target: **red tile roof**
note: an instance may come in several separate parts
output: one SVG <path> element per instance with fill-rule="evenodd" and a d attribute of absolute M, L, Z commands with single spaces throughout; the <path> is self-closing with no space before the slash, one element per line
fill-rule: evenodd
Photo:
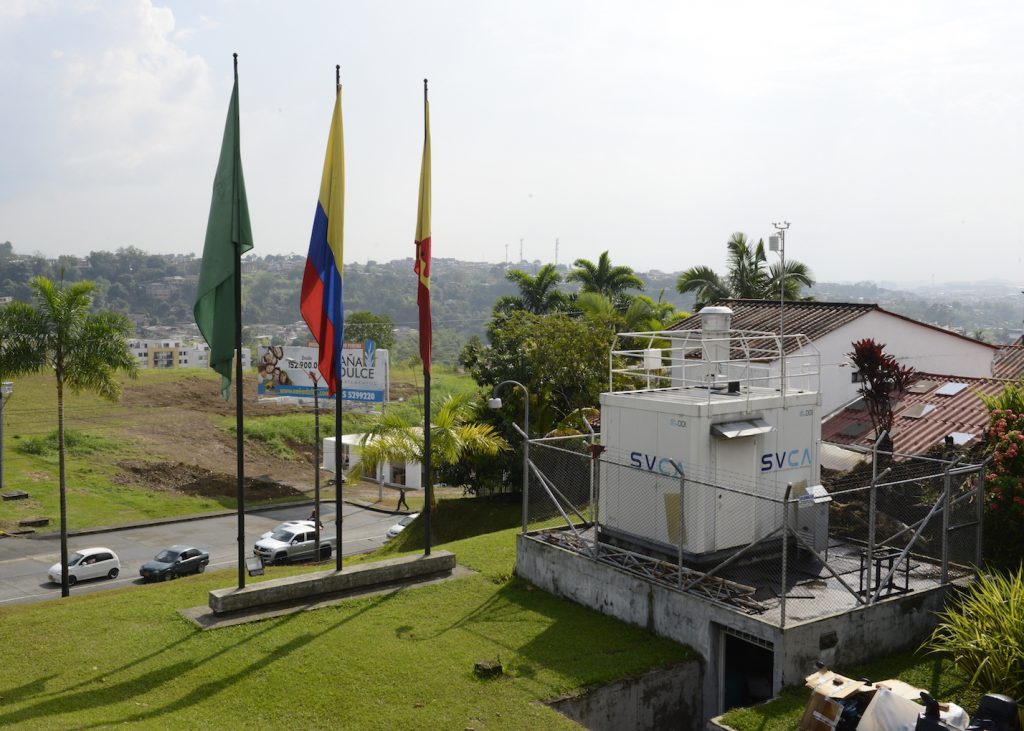
<path fill-rule="evenodd" d="M 903 454 L 923 454 L 935 445 L 942 443 L 946 436 L 955 432 L 972 435 L 972 442 L 982 437 L 988 421 L 987 410 L 979 394 L 990 396 L 1000 393 L 1005 385 L 1003 380 L 970 378 L 922 373 L 917 373 L 913 384 L 924 386 L 931 384 L 924 393 L 907 392 L 899 399 L 895 408 L 896 415 L 893 426 L 894 451 Z M 871 447 L 875 439 L 867 409 L 856 410 L 856 404 L 839 411 L 822 424 L 822 441 L 835 444 Z M 935 394 L 944 384 L 965 384 L 965 388 L 950 396 Z M 911 418 L 906 412 L 913 412 L 913 407 L 934 406 L 919 418 Z"/>
<path fill-rule="evenodd" d="M 875 311 L 978 344 L 986 345 L 995 350 L 994 346 L 958 333 L 886 310 L 873 303 L 849 303 L 806 301 L 786 301 L 784 319 L 786 332 L 802 334 L 814 341 L 870 312 Z M 724 299 L 713 302 L 714 306 L 728 306 L 733 312 L 731 327 L 738 330 L 777 332 L 779 321 L 779 302 L 766 300 Z M 698 313 L 671 326 L 668 330 L 695 330 L 701 328 L 701 320 Z"/>
<path fill-rule="evenodd" d="M 1016 380 L 1024 377 L 1024 346 L 1018 345 L 999 346 L 993 360 L 993 377 Z"/>

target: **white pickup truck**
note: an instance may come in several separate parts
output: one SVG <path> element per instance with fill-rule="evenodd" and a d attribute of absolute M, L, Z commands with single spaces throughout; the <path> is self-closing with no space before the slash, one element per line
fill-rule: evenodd
<path fill-rule="evenodd" d="M 273 530 L 266 533 L 255 543 L 254 554 L 260 556 L 266 564 L 281 564 L 296 561 L 314 559 L 316 550 L 315 533 L 315 524 L 308 520 L 283 522 Z M 320 541 L 320 560 L 328 559 L 336 548 L 337 541 L 334 535 L 326 535 L 321 528 Z"/>

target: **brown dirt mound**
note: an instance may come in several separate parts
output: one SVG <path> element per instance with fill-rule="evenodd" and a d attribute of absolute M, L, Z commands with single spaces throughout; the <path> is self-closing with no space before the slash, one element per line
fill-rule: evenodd
<path fill-rule="evenodd" d="M 218 382 L 213 379 L 192 375 L 183 377 L 173 382 L 140 384 L 130 383 L 124 384 L 120 398 L 122 405 L 138 407 L 167 407 L 229 416 L 235 413 L 234 391 L 227 402 L 221 397 Z M 259 415 L 276 415 L 301 411 L 301 408 L 293 405 L 277 404 L 265 401 L 258 406 Z M 248 409 L 255 408 L 255 392 L 256 385 L 253 375 L 243 377 L 243 395 Z"/>
<path fill-rule="evenodd" d="M 221 472 L 215 472 L 198 466 L 181 463 L 128 461 L 123 461 L 118 464 L 126 473 L 119 481 L 123 483 L 141 483 L 151 489 L 178 492 L 190 495 L 214 498 L 235 496 L 237 483 L 235 475 Z M 246 499 L 269 500 L 293 497 L 298 499 L 304 497 L 303 493 L 294 487 L 265 476 L 245 478 Z"/>

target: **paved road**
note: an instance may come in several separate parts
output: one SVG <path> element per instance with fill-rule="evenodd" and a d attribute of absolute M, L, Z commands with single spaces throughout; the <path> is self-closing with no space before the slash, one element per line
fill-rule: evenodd
<path fill-rule="evenodd" d="M 163 548 L 176 543 L 190 543 L 210 552 L 210 570 L 237 566 L 237 516 L 230 515 L 169 524 L 147 526 L 69 538 L 69 552 L 92 546 L 108 547 L 118 554 L 122 564 L 121 575 L 112 581 L 104 579 L 84 582 L 71 588 L 72 595 L 113 588 L 141 582 L 138 568 Z M 44 600 L 60 596 L 60 585 L 48 582 L 47 569 L 59 561 L 60 545 L 58 537 L 36 538 L 7 537 L 0 539 L 0 606 Z M 398 520 L 395 516 L 344 504 L 343 511 L 343 555 L 351 555 L 382 546 L 387 529 Z M 246 555 L 251 554 L 251 547 L 260 535 L 284 520 L 304 519 L 309 516 L 310 506 L 303 506 L 246 514 Z M 321 513 L 326 535 L 334 535 L 334 506 L 323 505 Z"/>

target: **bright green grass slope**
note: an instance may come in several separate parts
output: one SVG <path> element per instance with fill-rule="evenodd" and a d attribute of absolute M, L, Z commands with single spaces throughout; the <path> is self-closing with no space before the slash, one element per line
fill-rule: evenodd
<path fill-rule="evenodd" d="M 551 729 L 576 727 L 539 701 L 692 657 L 691 650 L 549 595 L 509 576 L 513 571 L 515 527 L 472 537 L 473 532 L 515 524 L 518 506 L 482 500 L 441 502 L 434 517 L 438 532 L 452 539 L 437 548 L 454 549 L 460 563 L 480 572 L 468 577 L 387 595 L 350 600 L 328 608 L 203 633 L 175 613 L 178 608 L 205 604 L 208 589 L 233 585 L 235 571 L 223 571 L 157 585 L 101 592 L 28 606 L 0 608 L 4 669 L 0 677 L 0 728 L 83 728 L 121 726 L 140 728 Z M 500 658 L 506 671 L 503 678 L 483 681 L 473 676 L 474 661 Z M 271 568 L 270 578 L 303 570 Z"/>

